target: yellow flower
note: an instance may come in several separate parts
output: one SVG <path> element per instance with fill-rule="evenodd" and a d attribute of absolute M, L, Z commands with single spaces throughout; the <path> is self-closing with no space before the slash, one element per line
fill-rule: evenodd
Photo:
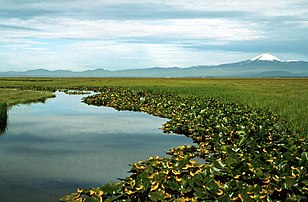
<path fill-rule="evenodd" d="M 233 178 L 238 179 L 239 179 L 240 175 L 237 175 Z"/>
<path fill-rule="evenodd" d="M 274 189 L 279 192 L 283 191 L 282 190 L 282 188 L 279 189 L 275 187 Z"/>
<path fill-rule="evenodd" d="M 156 180 L 151 186 L 151 190 L 149 191 L 155 191 L 159 186 L 159 184 Z"/>
<path fill-rule="evenodd" d="M 140 186 L 136 188 L 137 191 L 141 190 L 145 187 L 141 184 Z"/>
<path fill-rule="evenodd" d="M 172 170 L 172 173 L 175 175 L 180 175 L 181 173 L 181 172 L 174 170 Z"/>
<path fill-rule="evenodd" d="M 221 196 L 221 194 L 222 196 L 224 192 L 220 189 L 219 190 L 217 193 L 217 195 Z"/>
<path fill-rule="evenodd" d="M 129 195 L 131 195 L 135 193 L 134 191 L 130 190 L 129 191 L 126 187 L 124 191 L 124 192 Z"/>
<path fill-rule="evenodd" d="M 166 163 L 167 168 L 170 168 L 168 169 L 172 168 L 172 164 L 168 161 Z"/>

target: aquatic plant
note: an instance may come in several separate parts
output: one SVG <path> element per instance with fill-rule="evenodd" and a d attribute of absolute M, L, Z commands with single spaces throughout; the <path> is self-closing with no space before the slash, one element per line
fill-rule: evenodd
<path fill-rule="evenodd" d="M 172 93 L 186 97 L 191 96 L 196 96 L 201 99 L 216 98 L 221 98 L 223 102 L 233 102 L 251 106 L 256 108 L 265 109 L 270 109 L 279 115 L 281 119 L 286 119 L 288 125 L 299 138 L 308 136 L 308 109 L 306 105 L 308 102 L 308 78 L 297 79 L 291 78 L 269 79 L 253 79 L 223 78 L 208 78 L 204 79 L 190 78 L 157 78 L 153 79 L 145 78 L 58 78 L 0 78 L 0 88 L 20 88 L 29 90 L 34 89 L 49 90 L 69 89 L 74 88 L 77 90 L 85 88 L 90 88 L 103 85 L 110 86 L 117 86 L 128 87 L 136 89 L 151 90 L 159 91 L 162 93 Z M 15 98 L 12 101 L 19 103 Z"/>
<path fill-rule="evenodd" d="M 308 156 L 306 141 L 297 139 L 276 114 L 269 111 L 264 111 L 232 103 L 225 103 L 218 99 L 203 100 L 195 97 L 184 97 L 152 91 L 135 91 L 125 88 L 111 87 L 99 89 L 102 94 L 84 98 L 85 103 L 100 106 L 108 106 L 120 110 L 143 111 L 158 116 L 170 119 L 163 126 L 163 131 L 167 133 L 171 132 L 185 135 L 193 139 L 197 146 L 180 146 L 167 152 L 171 157 L 159 158 L 152 158 L 132 164 L 131 175 L 119 182 L 111 183 L 96 188 L 85 190 L 78 188 L 77 192 L 62 198 L 62 201 L 167 201 L 242 201 L 265 200 L 269 201 L 308 200 L 308 176 L 307 172 Z"/>

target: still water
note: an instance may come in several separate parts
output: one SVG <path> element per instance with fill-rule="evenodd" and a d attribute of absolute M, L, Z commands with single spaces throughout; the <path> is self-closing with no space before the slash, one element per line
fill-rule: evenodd
<path fill-rule="evenodd" d="M 0 136 L 0 201 L 13 202 L 39 202 L 58 201 L 62 196 L 75 191 L 79 186 L 84 188 L 98 186 L 104 183 L 126 177 L 129 168 L 128 164 L 146 159 L 150 156 L 166 156 L 165 152 L 170 148 L 186 144 L 192 145 L 192 141 L 184 136 L 165 134 L 159 129 L 166 120 L 143 113 L 123 111 L 119 112 L 111 108 L 90 106 L 81 102 L 82 95 L 67 95 L 57 91 L 56 98 L 50 99 L 43 103 L 15 106 L 9 112 L 8 128 L 5 134 Z"/>

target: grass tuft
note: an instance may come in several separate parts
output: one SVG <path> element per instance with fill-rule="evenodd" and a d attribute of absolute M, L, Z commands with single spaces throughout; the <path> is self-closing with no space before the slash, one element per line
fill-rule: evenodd
<path fill-rule="evenodd" d="M 7 124 L 7 104 L 5 103 L 0 103 L 0 134 L 1 134 L 5 131 Z"/>

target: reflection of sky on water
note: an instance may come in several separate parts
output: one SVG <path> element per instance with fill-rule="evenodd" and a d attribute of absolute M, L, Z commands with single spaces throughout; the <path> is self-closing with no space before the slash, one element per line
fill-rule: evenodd
<path fill-rule="evenodd" d="M 57 93 L 57 99 L 50 99 L 44 104 L 21 105 L 13 108 L 9 111 L 9 124 L 7 132 L 0 140 L 0 192 L 6 200 L 13 200 L 23 198 L 23 201 L 57 201 L 59 197 L 73 191 L 80 186 L 96 186 L 119 177 L 125 177 L 129 168 L 127 164 L 146 159 L 150 156 L 163 155 L 169 148 L 185 144 L 191 144 L 190 140 L 183 136 L 162 134 L 160 127 L 166 120 L 142 113 L 132 112 L 118 112 L 114 109 L 90 106 L 80 102 L 81 95 L 68 96 L 62 93 Z"/>

